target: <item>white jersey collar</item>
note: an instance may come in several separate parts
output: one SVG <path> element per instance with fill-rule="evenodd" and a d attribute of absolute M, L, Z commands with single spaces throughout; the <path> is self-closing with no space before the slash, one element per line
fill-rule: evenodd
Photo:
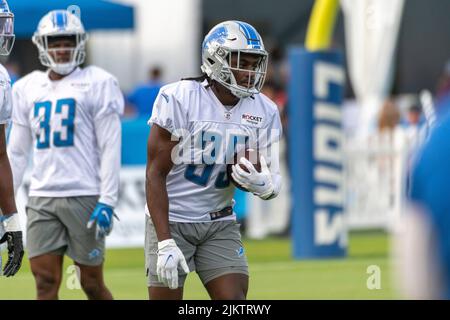
<path fill-rule="evenodd" d="M 49 76 L 51 69 L 47 69 L 46 74 L 46 76 L 49 82 L 54 83 L 58 83 L 67 79 L 69 79 L 78 74 L 81 70 L 82 69 L 78 66 L 70 73 L 62 78 L 63 79 L 57 80 L 51 80 Z"/>

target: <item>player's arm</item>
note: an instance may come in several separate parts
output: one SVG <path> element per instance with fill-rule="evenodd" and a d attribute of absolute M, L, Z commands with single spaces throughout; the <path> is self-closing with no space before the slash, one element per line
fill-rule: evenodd
<path fill-rule="evenodd" d="M 432 226 L 424 209 L 416 205 L 409 205 L 407 211 L 402 217 L 399 226 L 394 235 L 394 246 L 395 268 L 396 274 L 395 278 L 401 294 L 408 299 L 441 299 L 443 291 L 442 284 L 444 283 L 441 269 L 440 268 L 441 264 L 438 258 L 437 249 L 437 244 Z"/>
<path fill-rule="evenodd" d="M 17 211 L 15 203 L 14 196 L 13 179 L 10 165 L 7 153 L 6 144 L 5 129 L 5 125 L 0 124 L 0 177 L 1 175 L 0 184 L 0 207 L 4 216 L 9 214 L 16 213 Z"/>
<path fill-rule="evenodd" d="M 96 228 L 96 238 L 99 239 L 108 235 L 112 232 L 113 224 L 114 208 L 117 202 L 119 189 L 121 160 L 121 123 L 119 113 L 111 113 L 102 117 L 98 117 L 95 121 L 95 132 L 100 155 L 100 196 L 96 206 L 90 217 L 87 227 L 92 228 L 95 224 Z"/>
<path fill-rule="evenodd" d="M 117 202 L 119 189 L 121 161 L 121 123 L 119 114 L 115 113 L 111 113 L 103 118 L 96 120 L 95 127 L 96 137 L 100 154 L 100 167 L 101 189 L 99 201 L 100 202 L 112 207 L 115 207 Z"/>
<path fill-rule="evenodd" d="M 272 199 L 278 195 L 281 189 L 282 183 L 282 177 L 280 171 L 279 159 L 280 153 L 279 146 L 280 148 L 280 141 L 282 138 L 282 128 L 280 115 L 278 111 L 274 113 L 271 122 L 267 129 L 266 133 L 268 136 L 266 140 L 268 141 L 266 152 L 268 158 L 270 163 L 270 170 L 271 178 L 273 186 L 273 192 L 266 200 Z"/>
<path fill-rule="evenodd" d="M 270 176 L 273 189 L 272 193 L 268 196 L 263 199 L 268 200 L 275 198 L 281 190 L 282 182 L 282 177 L 280 171 L 279 159 L 280 153 L 280 141 L 282 133 L 281 130 L 281 121 L 279 115 L 280 114 L 276 114 L 274 120 L 275 125 L 270 127 L 270 130 L 268 130 L 268 137 L 267 139 L 268 143 L 267 147 L 263 152 L 263 153 L 267 159 L 267 161 L 270 165 L 266 168 L 267 172 Z"/>
<path fill-rule="evenodd" d="M 281 189 L 281 184 L 282 180 L 280 172 L 279 159 L 279 142 L 282 134 L 280 117 L 278 113 L 275 113 L 270 124 L 265 130 L 261 130 L 258 140 L 259 144 L 263 148 L 259 150 L 261 167 L 261 173 L 256 170 L 251 162 L 244 158 L 240 159 L 239 163 L 243 165 L 247 168 L 248 172 L 244 171 L 239 165 L 234 165 L 232 168 L 232 176 L 235 181 L 254 194 L 264 200 L 269 200 L 276 197 L 279 193 Z"/>
<path fill-rule="evenodd" d="M 404 206 L 404 211 L 395 226 L 393 241 L 394 247 L 395 269 L 397 273 L 394 278 L 399 281 L 401 292 L 408 299 L 442 299 L 445 295 L 445 262 L 445 249 L 441 247 L 444 227 L 448 220 L 441 213 L 447 214 L 450 200 L 441 190 L 446 190 L 450 173 L 450 169 L 446 160 L 449 154 L 447 147 L 447 131 L 434 131 L 434 132 L 412 161 L 411 171 L 408 175 L 407 201 Z"/>
<path fill-rule="evenodd" d="M 9 135 L 9 139 L 7 149 L 10 161 L 12 171 L 14 188 L 14 194 L 17 194 L 17 191 L 21 184 L 29 162 L 29 156 L 32 149 L 33 139 L 33 134 L 30 123 L 29 116 L 30 103 L 26 100 L 27 94 L 26 95 L 27 90 L 17 82 L 12 89 L 11 98 L 12 104 L 15 108 L 12 108 L 12 126 Z"/>
<path fill-rule="evenodd" d="M 146 195 L 147 205 L 158 237 L 158 241 L 162 241 L 171 238 L 169 227 L 168 212 L 169 204 L 166 183 L 166 178 L 173 166 L 173 163 L 171 158 L 172 150 L 178 143 L 178 141 L 172 141 L 171 137 L 171 133 L 155 124 L 151 128 L 150 134 L 148 139 L 147 152 L 146 183 Z"/>
<path fill-rule="evenodd" d="M 0 218 L 0 244 L 6 242 L 8 243 L 8 261 L 3 272 L 5 276 L 13 276 L 20 269 L 22 260 L 24 253 L 22 239 L 22 234 L 14 198 L 14 191 L 12 173 L 6 149 L 5 127 L 2 123 L 0 127 L 0 206 L 2 211 L 2 215 Z"/>
<path fill-rule="evenodd" d="M 158 239 L 158 249 L 157 272 L 160 281 L 167 284 L 172 289 L 178 289 L 178 266 L 179 264 L 186 274 L 189 270 L 184 256 L 174 240 L 171 236 L 168 217 L 169 205 L 168 195 L 166 185 L 166 178 L 173 166 L 173 162 L 171 156 L 172 150 L 178 143 L 178 141 L 172 141 L 170 133 L 156 124 L 153 124 L 149 135 L 147 151 L 146 186 L 146 194 L 147 204 Z"/>
<path fill-rule="evenodd" d="M 29 155 L 32 147 L 32 134 L 30 128 L 26 126 L 14 122 L 11 129 L 9 137 L 9 141 L 7 149 L 10 160 L 11 168 L 13 179 L 14 191 L 15 195 L 23 180 L 24 174 L 27 168 L 29 159 Z"/>
<path fill-rule="evenodd" d="M 265 200 L 269 200 L 274 198 L 278 195 L 281 190 L 282 183 L 282 179 L 280 171 L 279 160 L 279 143 L 278 141 L 274 143 L 272 143 L 270 148 L 271 152 L 270 157 L 270 165 L 269 169 L 271 177 L 273 187 L 273 191 L 271 195 L 266 198 Z"/>
<path fill-rule="evenodd" d="M 121 156 L 121 123 L 120 116 L 123 112 L 124 104 L 123 96 L 118 83 L 114 77 L 111 76 L 102 81 L 96 81 L 94 87 L 94 91 L 92 95 L 92 101 L 94 105 L 94 126 L 97 145 L 100 157 L 100 196 L 96 206 L 89 219 L 87 227 L 91 228 L 95 225 L 95 233 L 97 240 L 109 235 L 113 227 L 113 223 L 114 209 L 117 203 L 119 190 L 120 178 Z"/>

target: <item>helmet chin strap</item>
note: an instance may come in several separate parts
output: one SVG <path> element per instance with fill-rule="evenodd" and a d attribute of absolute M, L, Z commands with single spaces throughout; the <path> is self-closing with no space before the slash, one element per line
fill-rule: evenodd
<path fill-rule="evenodd" d="M 249 93 L 240 91 L 233 88 L 230 89 L 230 90 L 232 94 L 239 98 L 247 98 L 251 96 L 253 94 Z"/>
<path fill-rule="evenodd" d="M 230 76 L 229 78 L 230 82 L 229 89 L 233 95 L 241 99 L 244 98 L 246 98 L 252 95 L 252 93 L 243 90 L 239 90 L 237 82 L 234 76 L 230 71 Z"/>
<path fill-rule="evenodd" d="M 43 56 L 45 57 L 45 61 L 41 61 L 43 65 L 45 65 L 51 69 L 54 72 L 62 76 L 65 76 L 71 73 L 78 65 L 75 60 L 75 56 L 77 55 L 76 49 L 72 54 L 72 58 L 69 62 L 63 63 L 56 63 L 52 58 L 48 52 L 44 52 Z"/>
<path fill-rule="evenodd" d="M 78 42 L 76 46 L 72 48 L 70 48 L 71 52 L 71 58 L 68 62 L 64 63 L 56 63 L 53 58 L 46 46 L 42 45 L 42 41 L 40 42 L 36 40 L 37 45 L 40 53 L 39 57 L 41 61 L 41 64 L 47 67 L 54 72 L 62 76 L 66 76 L 72 72 L 80 65 L 84 62 L 85 53 L 84 50 L 84 39 L 82 42 Z M 68 48 L 58 49 L 61 50 L 68 50 Z"/>

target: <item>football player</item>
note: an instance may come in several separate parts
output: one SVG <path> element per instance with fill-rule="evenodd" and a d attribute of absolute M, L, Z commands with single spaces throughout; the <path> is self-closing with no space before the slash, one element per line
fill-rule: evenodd
<path fill-rule="evenodd" d="M 146 242 L 145 246 L 149 293 L 150 299 L 182 299 L 185 278 L 190 271 L 196 271 L 212 299 L 246 299 L 248 287 L 248 267 L 239 228 L 233 209 L 233 196 L 235 187 L 230 180 L 261 198 L 267 200 L 277 196 L 281 187 L 277 152 L 275 146 L 281 135 L 280 115 L 275 104 L 260 92 L 263 85 L 269 58 L 260 35 L 250 24 L 238 21 L 226 21 L 215 26 L 205 37 L 202 47 L 202 66 L 203 76 L 184 80 L 164 86 L 157 97 L 149 123 L 152 127 L 148 142 L 148 159 L 146 177 L 147 216 L 146 221 Z M 261 157 L 252 160 L 241 156 L 239 164 L 233 166 L 231 175 L 227 174 L 228 163 L 234 158 L 233 154 L 247 146 L 257 148 Z M 261 170 L 256 169 L 257 159 L 260 163 Z"/>
<path fill-rule="evenodd" d="M 0 63 L 0 178 L 0 244 L 7 242 L 8 252 L 8 260 L 4 268 L 3 273 L 7 277 L 15 275 L 20 268 L 24 252 L 23 250 L 22 235 L 19 218 L 15 204 L 12 173 L 6 150 L 5 125 L 10 119 L 11 113 L 11 80 L 5 68 Z M 10 54 L 13 46 L 15 37 L 14 32 L 14 16 L 5 0 L 0 0 L 0 55 L 5 56 Z M 2 272 L 2 258 L 0 253 L 0 275 Z"/>
<path fill-rule="evenodd" d="M 415 156 L 410 181 L 408 199 L 405 213 L 401 218 L 394 240 L 395 258 L 398 284 L 401 293 L 407 299 L 450 299 L 450 199 L 447 188 L 450 180 L 450 142 L 448 138 L 450 134 L 450 116 L 449 112 L 443 112 L 440 119 L 430 123 L 429 134 Z M 444 110 L 449 108 L 450 104 L 443 103 L 440 107 Z"/>
<path fill-rule="evenodd" d="M 45 72 L 35 71 L 22 78 L 13 86 L 13 123 L 8 150 L 11 159 L 15 190 L 21 184 L 28 162 L 29 150 L 33 150 L 31 182 L 27 207 L 27 246 L 31 269 L 36 281 L 37 299 L 57 299 L 62 276 L 63 255 L 67 254 L 79 268 L 81 286 L 89 299 L 111 299 L 112 295 L 103 282 L 103 265 L 105 249 L 105 237 L 112 230 L 114 210 L 118 196 L 121 144 L 121 126 L 120 119 L 124 106 L 124 99 L 116 79 L 109 73 L 95 66 L 79 67 L 84 61 L 87 35 L 81 21 L 76 15 L 64 10 L 56 10 L 48 13 L 42 18 L 32 39 L 38 49 L 41 63 L 49 69 Z"/>

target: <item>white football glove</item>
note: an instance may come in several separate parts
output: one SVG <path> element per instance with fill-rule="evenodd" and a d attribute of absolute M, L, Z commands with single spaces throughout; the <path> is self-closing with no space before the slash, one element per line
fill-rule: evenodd
<path fill-rule="evenodd" d="M 264 200 L 268 199 L 272 195 L 274 191 L 274 187 L 272 181 L 271 173 L 267 165 L 265 158 L 261 154 L 260 158 L 261 172 L 258 172 L 252 163 L 244 157 L 241 157 L 239 163 L 232 166 L 232 172 L 231 174 L 233 178 L 237 183 L 250 192 Z M 245 166 L 249 172 L 244 171 L 239 164 L 241 164 Z"/>
<path fill-rule="evenodd" d="M 185 273 L 189 273 L 189 269 L 184 256 L 180 249 L 178 247 L 173 239 L 168 239 L 157 243 L 158 244 L 157 273 L 159 281 L 167 285 L 171 289 L 178 289 L 178 265 L 180 265 Z"/>

